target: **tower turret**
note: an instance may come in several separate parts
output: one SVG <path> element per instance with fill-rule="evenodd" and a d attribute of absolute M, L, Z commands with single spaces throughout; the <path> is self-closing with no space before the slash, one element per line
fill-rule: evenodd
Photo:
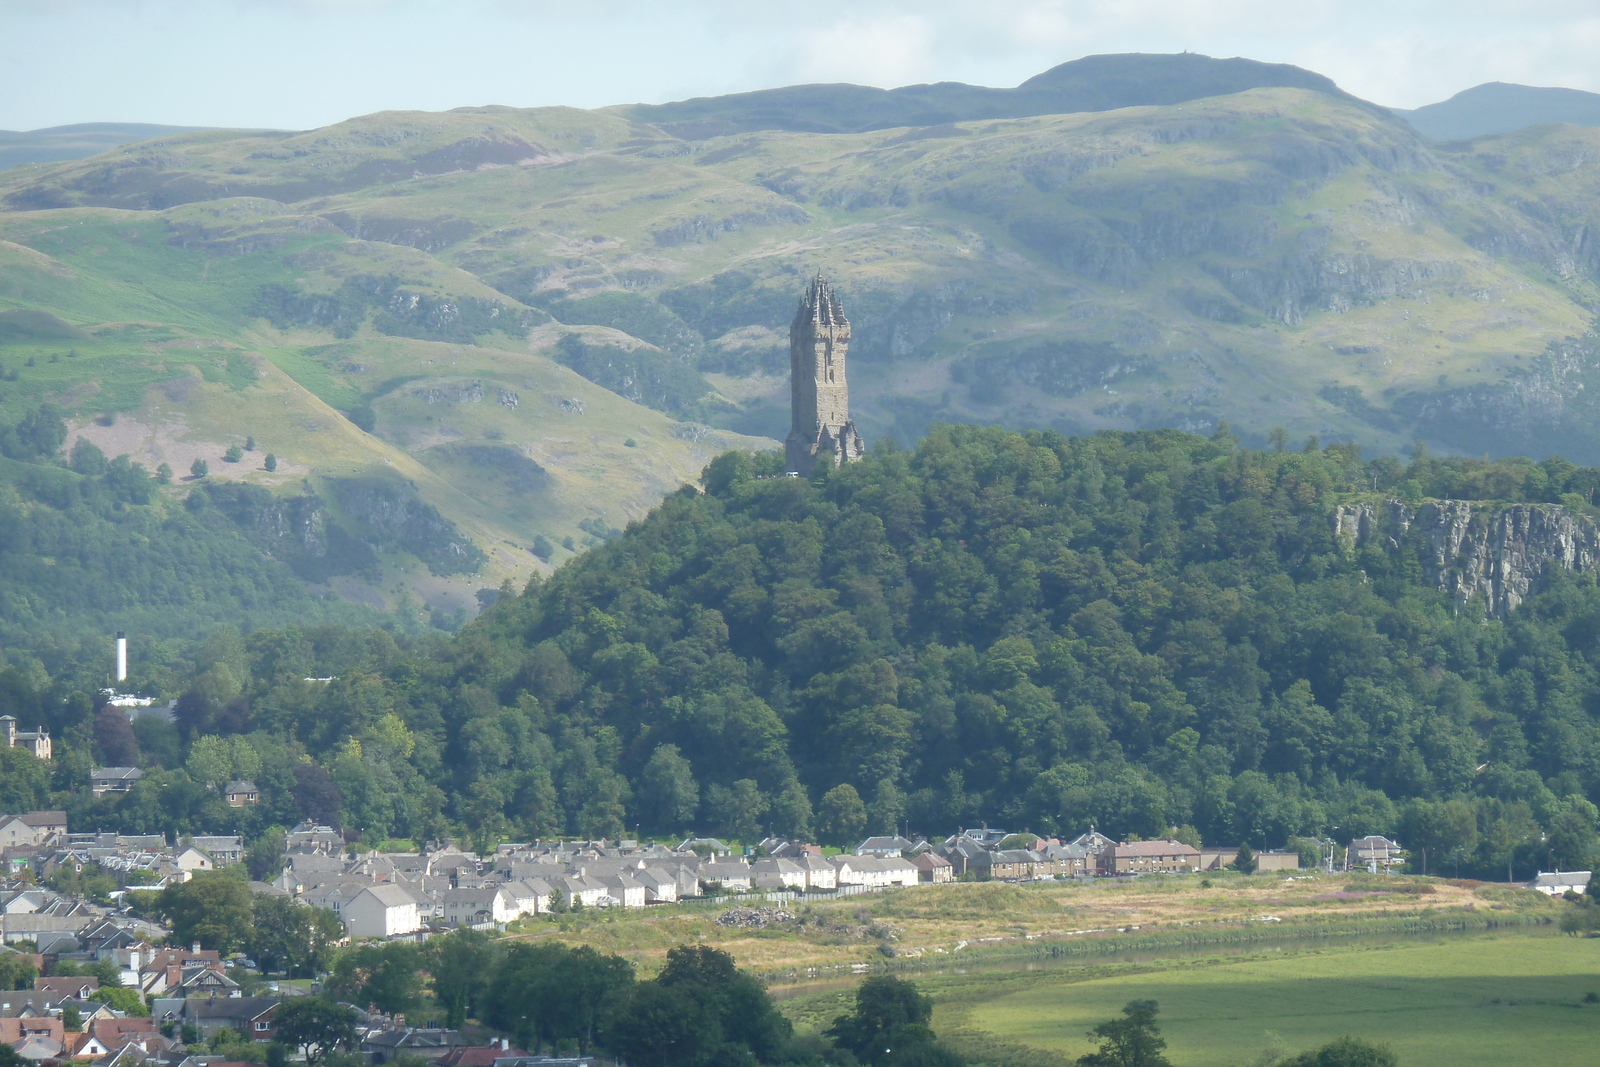
<path fill-rule="evenodd" d="M 836 465 L 862 458 L 865 443 L 849 417 L 846 358 L 850 337 L 850 325 L 832 288 L 819 274 L 812 282 L 791 326 L 791 430 L 786 441 L 786 469 L 808 477 L 823 456 Z"/>

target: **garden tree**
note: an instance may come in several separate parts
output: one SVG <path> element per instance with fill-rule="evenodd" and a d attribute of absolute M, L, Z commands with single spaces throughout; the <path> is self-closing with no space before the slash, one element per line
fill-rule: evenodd
<path fill-rule="evenodd" d="M 790 779 L 785 787 L 774 799 L 770 815 L 773 832 L 781 836 L 804 839 L 809 839 L 812 835 L 813 810 L 805 788 L 798 780 Z"/>
<path fill-rule="evenodd" d="M 906 813 L 906 795 L 888 778 L 879 780 L 874 791 L 872 801 L 868 806 L 868 831 L 874 834 L 891 835 L 899 832 L 900 824 Z"/>
<path fill-rule="evenodd" d="M 186 768 L 191 776 L 200 783 L 219 789 L 225 786 L 234 776 L 234 746 L 231 739 L 213 735 L 206 735 L 193 739 L 186 761 Z"/>
<path fill-rule="evenodd" d="M 892 976 L 875 976 L 868 979 L 857 989 L 854 1008 L 850 1014 L 837 1017 L 826 1033 L 837 1046 L 848 1051 L 863 1063 L 878 1064 L 885 1062 L 907 1030 L 926 1030 L 932 1018 L 933 1002 L 910 981 Z"/>
<path fill-rule="evenodd" d="M 286 849 L 286 830 L 281 826 L 274 825 L 266 828 L 250 845 L 245 854 L 244 862 L 252 880 L 269 881 L 283 869 Z"/>
<path fill-rule="evenodd" d="M 412 1012 L 420 1002 L 423 992 L 423 955 L 418 946 L 409 942 L 390 942 L 382 945 L 362 944 L 339 953 L 328 988 L 333 994 L 360 1004 L 374 1005 L 379 1010 L 391 1014 Z"/>
<path fill-rule="evenodd" d="M 1509 803 L 1491 803 L 1495 811 L 1482 838 L 1484 847 L 1482 853 L 1484 860 L 1497 871 L 1503 865 L 1507 882 L 1514 881 L 1514 865 L 1518 851 L 1530 848 L 1540 840 L 1541 829 L 1528 804 L 1520 799 Z"/>
<path fill-rule="evenodd" d="M 46 763 L 38 759 L 27 749 L 19 747 L 0 747 L 0 811 L 23 812 L 46 808 L 49 800 L 49 771 Z"/>
<path fill-rule="evenodd" d="M 1134 1000 L 1123 1007 L 1123 1018 L 1102 1022 L 1089 1031 L 1089 1036 L 1099 1041 L 1100 1048 L 1077 1059 L 1080 1067 L 1172 1067 L 1163 1054 L 1166 1044 L 1155 1021 L 1159 1008 L 1155 1000 Z"/>
<path fill-rule="evenodd" d="M 1586 894 L 1563 909 L 1559 922 L 1560 929 L 1570 936 L 1593 936 L 1600 931 L 1600 905 L 1596 904 L 1595 899 Z M 1591 879 L 1590 886 L 1595 884 Z"/>
<path fill-rule="evenodd" d="M 138 990 L 117 985 L 108 985 L 102 984 L 101 988 L 91 993 L 89 999 L 105 1003 L 115 1010 L 121 1012 L 126 1016 L 146 1016 L 150 1014 L 148 1007 Z"/>
<path fill-rule="evenodd" d="M 0 990 L 23 990 L 32 989 L 34 980 L 38 976 L 38 972 L 23 954 L 13 952 L 0 952 Z"/>
<path fill-rule="evenodd" d="M 435 998 L 446 1010 L 446 1028 L 460 1029 L 470 1015 L 481 1015 L 484 994 L 487 988 L 494 953 L 487 934 L 467 928 L 461 928 L 445 936 L 432 938 L 426 943 L 423 955 Z"/>
<path fill-rule="evenodd" d="M 817 828 L 819 836 L 826 843 L 843 847 L 859 841 L 867 823 L 867 811 L 856 789 L 847 782 L 832 788 L 822 796 L 817 813 Z"/>
<path fill-rule="evenodd" d="M 94 724 L 94 745 L 103 766 L 138 766 L 140 762 L 140 746 L 128 717 L 121 709 L 107 704 L 96 713 Z"/>
<path fill-rule="evenodd" d="M 343 826 L 343 802 L 339 791 L 326 769 L 310 760 L 296 764 L 293 769 L 295 808 L 296 815 L 312 819 L 319 824 L 339 828 Z"/>
<path fill-rule="evenodd" d="M 1252 874 L 1256 872 L 1258 864 L 1253 851 L 1248 844 L 1241 844 L 1232 866 L 1242 874 Z"/>
<path fill-rule="evenodd" d="M 60 1017 L 63 1029 L 69 1032 L 77 1032 L 81 1030 L 81 1012 L 76 1003 L 70 1000 L 65 1000 L 62 1004 Z"/>
<path fill-rule="evenodd" d="M 189 881 L 170 885 L 161 891 L 157 900 L 157 909 L 171 927 L 174 940 L 182 945 L 198 941 L 203 947 L 226 955 L 238 950 L 250 941 L 252 934 L 253 902 L 243 869 L 238 866 L 222 870 L 195 872 Z"/>
<path fill-rule="evenodd" d="M 762 1062 L 773 1062 L 792 1033 L 791 1024 L 777 1009 L 763 985 L 752 976 L 738 969 L 731 955 L 708 946 L 679 946 L 668 950 L 666 963 L 655 982 L 669 989 L 681 991 L 702 1007 L 705 1014 L 719 1029 L 724 1043 L 733 1045 Z"/>
<path fill-rule="evenodd" d="M 107 959 L 90 962 L 77 962 L 69 960 L 57 960 L 53 974 L 65 976 L 91 976 L 97 978 L 102 988 L 122 988 L 120 968 L 114 960 Z"/>
<path fill-rule="evenodd" d="M 1402 809 L 1400 831 L 1408 848 L 1420 861 L 1421 872 L 1427 875 L 1430 863 L 1436 873 L 1442 864 L 1454 861 L 1458 863 L 1477 846 L 1477 813 L 1470 803 L 1460 798 L 1439 802 L 1414 798 Z"/>
<path fill-rule="evenodd" d="M 0 1067 L 33 1067 L 34 1061 L 22 1056 L 9 1044 L 0 1042 Z"/>
<path fill-rule="evenodd" d="M 274 1017 L 276 1040 L 304 1053 L 307 1063 L 314 1066 L 338 1048 L 353 1049 L 356 1039 L 354 1010 L 325 996 L 289 998 L 280 1002 Z"/>
<path fill-rule="evenodd" d="M 763 986 L 753 977 L 737 969 L 730 955 L 704 946 L 680 946 L 669 950 L 665 967 L 656 979 L 635 984 L 621 991 L 606 1014 L 602 1030 L 602 1044 L 618 1058 L 645 1067 L 693 1067 L 697 1064 L 775 1062 L 792 1032 L 789 1022 L 777 1011 Z"/>
<path fill-rule="evenodd" d="M 1398 1067 L 1399 1061 L 1395 1053 L 1386 1046 L 1372 1043 L 1362 1039 L 1349 1036 L 1343 1036 L 1322 1047 L 1279 1061 L 1278 1067 Z"/>
<path fill-rule="evenodd" d="M 253 902 L 253 933 L 246 949 L 265 973 L 286 971 L 292 979 L 313 977 L 332 966 L 335 948 L 345 935 L 342 923 L 331 910 L 306 906 L 285 897 L 256 893 Z"/>
<path fill-rule="evenodd" d="M 639 809 L 644 822 L 650 829 L 670 832 L 691 829 L 699 803 L 699 788 L 690 765 L 676 745 L 664 744 L 656 747 L 640 773 L 638 792 Z"/>
<path fill-rule="evenodd" d="M 729 788 L 713 783 L 708 792 L 707 803 L 719 832 L 735 840 L 747 842 L 758 840 L 764 836 L 765 816 L 771 804 L 761 792 L 758 783 L 752 779 L 738 779 Z"/>
<path fill-rule="evenodd" d="M 606 1017 L 601 1033 L 602 1045 L 620 1061 L 639 1067 L 693 1067 L 708 1062 L 722 1044 L 720 1028 L 705 1006 L 684 989 L 664 986 L 654 981 L 645 981 L 621 992 Z"/>
<path fill-rule="evenodd" d="M 634 984 L 632 964 L 618 956 L 602 955 L 587 945 L 574 949 L 562 944 L 517 942 L 498 955 L 484 1000 L 487 1023 L 515 1035 L 518 1043 L 532 1052 L 565 1041 L 574 1041 L 587 1051 L 608 1000 Z"/>
<path fill-rule="evenodd" d="M 1559 870 L 1587 869 L 1595 856 L 1597 841 L 1597 824 L 1600 820 L 1600 813 L 1592 803 L 1580 795 L 1569 795 L 1559 806 L 1548 822 L 1547 841 L 1553 868 Z"/>

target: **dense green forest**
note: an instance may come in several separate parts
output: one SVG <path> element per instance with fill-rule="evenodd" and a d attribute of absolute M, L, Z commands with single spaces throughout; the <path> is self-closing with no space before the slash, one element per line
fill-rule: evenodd
<path fill-rule="evenodd" d="M 171 470 L 148 471 L 125 456 L 111 458 L 81 438 L 65 459 L 58 457 L 68 432 L 60 410 L 48 403 L 25 413 L 15 425 L 0 423 L 0 647 L 41 660 L 47 670 L 73 673 L 80 665 L 100 677 L 108 670 L 106 638 L 116 629 L 131 631 L 143 642 L 202 637 L 215 625 L 263 627 L 305 621 L 373 626 L 386 620 L 372 611 L 311 593 L 293 559 L 277 559 L 252 533 L 238 498 L 250 490 L 189 478 L 190 491 L 173 495 Z M 355 553 L 340 542 L 327 554 L 337 563 Z M 164 660 L 172 653 L 153 648 L 148 653 Z"/>
<path fill-rule="evenodd" d="M 1560 461 L 1362 458 L 1353 444 L 1245 450 L 1224 430 L 1209 438 L 1169 431 L 1077 437 L 962 426 L 938 428 L 912 452 L 880 447 L 865 461 L 806 480 L 778 477 L 780 457 L 731 453 L 629 530 L 491 609 L 452 638 L 408 645 L 386 632 L 307 627 L 217 632 L 150 679 L 179 700 L 176 725 L 142 723 L 131 733 L 83 701 L 61 703 L 56 682 L 7 676 L 13 701 L 30 699 L 66 739 L 53 782 L 38 780 L 36 800 L 79 785 L 89 750 L 159 766 L 121 803 L 58 795 L 79 820 L 140 830 L 238 828 L 249 835 L 308 813 L 337 818 L 372 841 L 466 831 L 473 840 L 703 830 L 749 839 L 767 830 L 845 840 L 866 828 L 946 833 L 965 823 L 1076 833 L 1093 823 L 1112 835 L 1197 834 L 1207 841 L 1277 846 L 1304 834 L 1391 832 L 1450 868 L 1486 874 L 1587 861 L 1594 847 L 1600 779 L 1600 596 L 1593 575 L 1560 573 L 1501 622 L 1427 584 L 1415 548 L 1336 538 L 1331 507 L 1357 499 L 1541 501 L 1587 512 L 1600 472 Z M 256 811 L 227 810 L 207 786 L 246 772 L 262 782 L 266 802 Z"/>

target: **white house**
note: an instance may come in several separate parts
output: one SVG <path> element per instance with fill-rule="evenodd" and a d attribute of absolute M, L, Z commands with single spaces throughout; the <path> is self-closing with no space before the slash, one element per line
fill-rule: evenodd
<path fill-rule="evenodd" d="M 92 769 L 90 778 L 92 795 L 98 798 L 108 793 L 126 793 L 144 776 L 142 770 L 136 767 L 101 767 Z"/>
<path fill-rule="evenodd" d="M 1586 892 L 1591 879 L 1591 871 L 1576 871 L 1572 872 L 1541 872 L 1526 886 L 1551 896 L 1558 896 L 1570 891 L 1581 895 Z"/>
<path fill-rule="evenodd" d="M 242 861 L 245 851 L 242 837 L 236 835 L 218 835 L 214 836 L 194 836 L 190 843 L 207 854 L 218 868 Z"/>
<path fill-rule="evenodd" d="M 841 855 L 831 860 L 837 871 L 838 885 L 861 885 L 879 887 L 916 885 L 919 873 L 915 865 L 905 859 Z"/>
<path fill-rule="evenodd" d="M 666 903 L 675 902 L 678 898 L 678 880 L 673 872 L 647 867 L 634 873 L 633 877 L 645 888 L 646 903 Z"/>
<path fill-rule="evenodd" d="M 0 816 L 0 848 L 47 844 L 53 837 L 66 835 L 66 818 L 64 812 L 34 812 L 15 816 Z"/>
<path fill-rule="evenodd" d="M 791 889 L 802 890 L 807 887 L 807 870 L 793 859 L 779 858 L 763 858 L 755 861 L 751 866 L 751 875 L 755 887 L 765 889 Z"/>
<path fill-rule="evenodd" d="M 569 908 L 576 902 L 581 902 L 583 907 L 599 907 L 603 898 L 609 895 L 606 885 L 597 880 L 589 877 L 581 872 L 554 876 L 546 880 Z"/>
<path fill-rule="evenodd" d="M 904 853 L 912 851 L 917 847 L 916 843 L 898 835 L 874 836 L 863 841 L 854 851 L 857 856 L 901 857 Z"/>
<path fill-rule="evenodd" d="M 709 886 L 714 883 L 719 884 L 723 890 L 748 890 L 752 888 L 751 871 L 749 866 L 741 860 L 737 861 L 724 861 L 702 864 L 697 875 L 702 886 Z"/>
<path fill-rule="evenodd" d="M 211 856 L 200 849 L 193 846 L 189 846 L 180 851 L 176 857 L 174 862 L 183 873 L 185 882 L 196 871 L 207 871 L 215 869 L 217 865 Z"/>
<path fill-rule="evenodd" d="M 795 857 L 793 861 L 805 870 L 807 878 L 806 887 L 815 890 L 832 890 L 837 888 L 839 884 L 837 867 L 820 855 L 805 854 Z"/>
<path fill-rule="evenodd" d="M 554 888 L 542 878 L 528 877 L 507 882 L 504 889 L 511 894 L 519 916 L 549 912 Z"/>
<path fill-rule="evenodd" d="M 515 897 L 505 885 L 496 887 L 453 889 L 445 891 L 442 895 L 445 922 L 454 925 L 472 925 L 485 922 L 506 923 L 522 916 Z"/>
<path fill-rule="evenodd" d="M 416 899 L 403 887 L 391 884 L 378 884 L 365 888 L 345 903 L 339 914 L 351 938 L 385 938 L 412 933 L 420 928 Z"/>
<path fill-rule="evenodd" d="M 626 908 L 643 908 L 647 902 L 647 890 L 644 884 L 629 874 L 620 872 L 616 874 L 603 876 L 597 879 L 607 887 L 607 895 Z"/>

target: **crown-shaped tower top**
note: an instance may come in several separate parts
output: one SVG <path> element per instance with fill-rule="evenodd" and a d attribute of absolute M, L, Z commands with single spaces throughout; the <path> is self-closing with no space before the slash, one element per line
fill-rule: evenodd
<path fill-rule="evenodd" d="M 848 326 L 842 307 L 832 287 L 819 272 L 812 281 L 805 296 L 801 301 L 797 320 L 809 320 L 820 325 L 833 325 Z"/>

